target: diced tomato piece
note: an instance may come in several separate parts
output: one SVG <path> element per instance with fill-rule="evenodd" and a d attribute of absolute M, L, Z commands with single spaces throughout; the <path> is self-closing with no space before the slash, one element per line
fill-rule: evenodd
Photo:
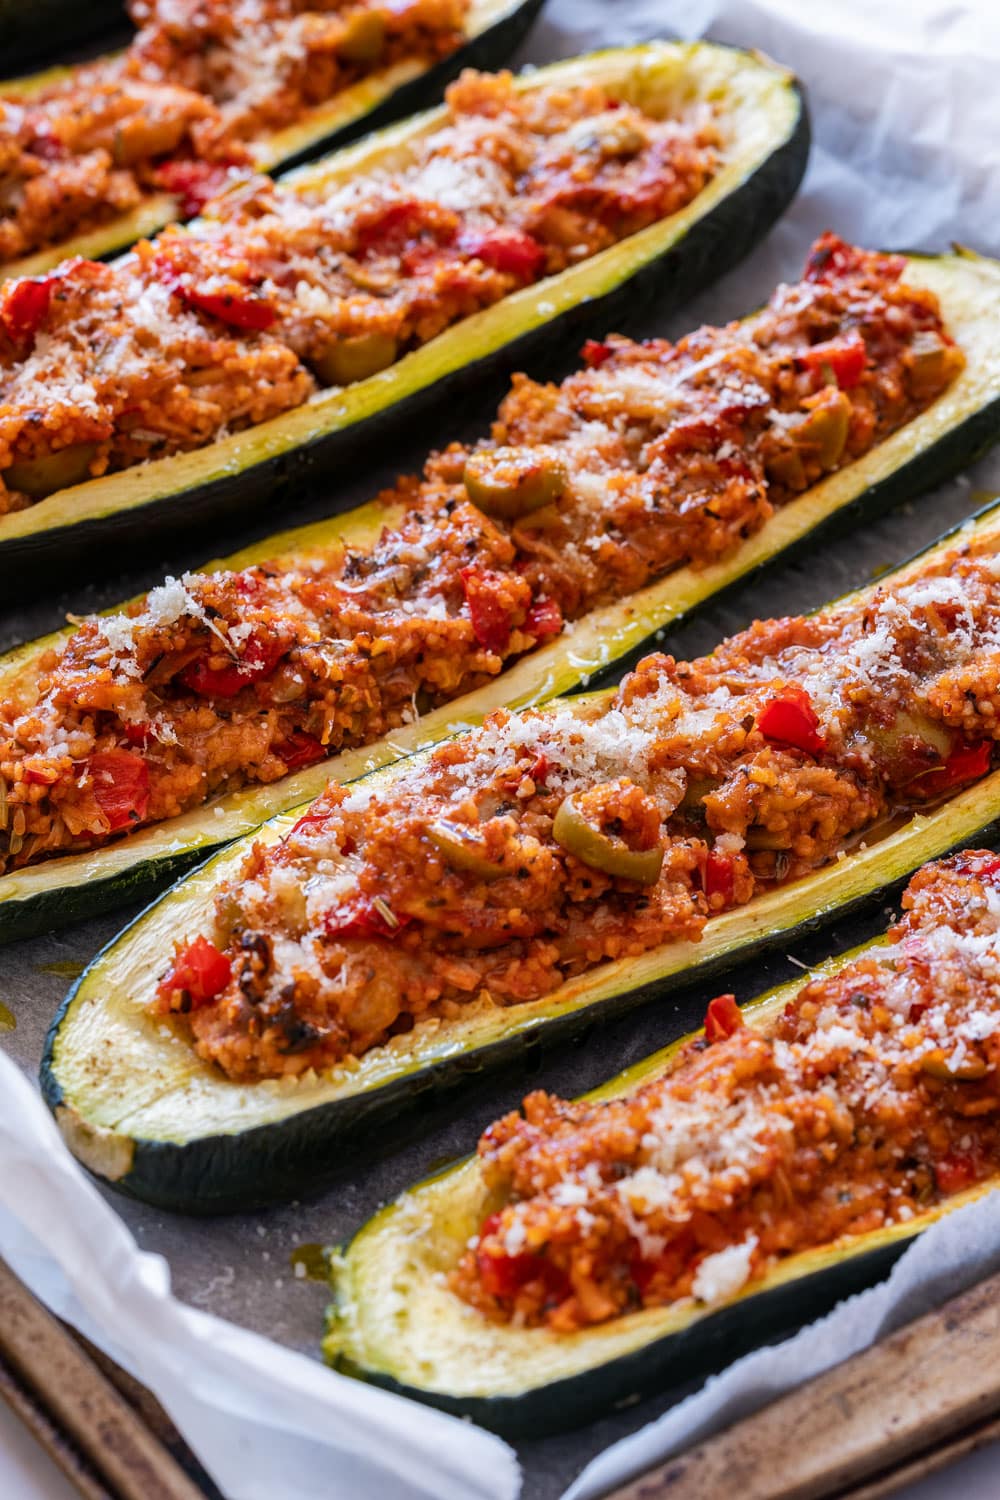
<path fill-rule="evenodd" d="M 544 752 L 540 752 L 531 766 L 529 774 L 531 778 L 535 783 L 544 785 L 550 770 L 549 762 Z"/>
<path fill-rule="evenodd" d="M 705 1019 L 705 1037 L 708 1042 L 714 1043 L 734 1035 L 744 1024 L 742 1015 L 733 994 L 724 994 L 714 998 L 707 1007 Z"/>
<path fill-rule="evenodd" d="M 275 747 L 275 752 L 284 763 L 290 772 L 315 764 L 326 758 L 327 751 L 318 738 L 301 731 L 294 731 L 284 743 Z"/>
<path fill-rule="evenodd" d="M 474 633 L 479 644 L 489 651 L 502 655 L 508 646 L 512 627 L 511 616 L 498 594 L 505 576 L 494 571 L 468 567 L 461 570 L 461 577 Z"/>
<path fill-rule="evenodd" d="M 645 1293 L 655 1277 L 663 1277 L 669 1285 L 685 1270 L 695 1250 L 693 1235 L 685 1231 L 669 1244 L 660 1255 L 650 1258 L 643 1257 L 637 1243 L 634 1242 L 629 1272 L 641 1295 Z"/>
<path fill-rule="evenodd" d="M 175 289 L 186 304 L 235 328 L 248 331 L 261 331 L 271 326 L 277 316 L 274 308 L 266 299 L 250 295 L 241 297 L 231 293 L 207 293 L 179 282 Z"/>
<path fill-rule="evenodd" d="M 200 935 L 177 953 L 173 966 L 160 983 L 157 992 L 161 999 L 168 1000 L 175 991 L 182 991 L 190 997 L 190 1008 L 195 1009 L 206 1004 L 222 993 L 230 981 L 232 972 L 231 960 L 208 939 Z"/>
<path fill-rule="evenodd" d="M 823 377 L 828 368 L 839 388 L 847 390 L 856 386 L 863 376 L 867 363 L 867 350 L 864 340 L 859 333 L 853 331 L 844 337 L 816 344 L 797 357 L 796 362 L 804 369 Z"/>
<path fill-rule="evenodd" d="M 959 867 L 965 872 L 983 879 L 988 879 L 1000 872 L 1000 855 L 992 854 L 985 854 L 974 851 L 963 851 L 957 858 Z"/>
<path fill-rule="evenodd" d="M 783 690 L 782 694 L 770 700 L 758 714 L 757 725 L 763 735 L 770 741 L 790 745 L 812 755 L 818 755 L 826 749 L 826 739 L 818 732 L 819 720 L 806 691 L 793 685 Z"/>
<path fill-rule="evenodd" d="M 150 790 L 148 765 L 142 756 L 126 750 L 110 750 L 93 754 L 86 763 L 95 800 L 108 822 L 111 831 L 117 831 L 134 825 L 144 819 L 148 810 Z"/>
<path fill-rule="evenodd" d="M 40 767 L 25 765 L 22 779 L 29 784 L 52 786 L 60 777 L 60 771 L 53 767 Z"/>
<path fill-rule="evenodd" d="M 512 1255 L 482 1246 L 482 1242 L 495 1232 L 501 1222 L 501 1214 L 495 1213 L 487 1217 L 480 1230 L 480 1247 L 476 1253 L 477 1269 L 484 1288 L 488 1294 L 503 1299 L 513 1298 L 520 1289 L 539 1274 L 540 1258 L 531 1252 L 522 1252 Z"/>
<path fill-rule="evenodd" d="M 530 235 L 511 227 L 498 226 L 490 229 L 467 229 L 459 235 L 459 250 L 469 258 L 479 259 L 484 264 L 503 273 L 511 274 L 526 282 L 536 279 L 545 268 L 546 252 L 543 246 Z"/>
<path fill-rule="evenodd" d="M 425 207 L 415 200 L 392 203 L 358 229 L 357 248 L 359 254 L 401 255 L 427 226 L 427 212 Z"/>
<path fill-rule="evenodd" d="M 610 358 L 614 352 L 612 346 L 606 343 L 592 340 L 586 340 L 581 351 L 584 362 L 591 368 L 598 368 Z"/>
<path fill-rule="evenodd" d="M 862 252 L 828 230 L 816 240 L 808 256 L 803 279 L 808 282 L 823 282 L 848 273 L 858 265 Z"/>
<path fill-rule="evenodd" d="M 974 744 L 963 742 L 956 747 L 942 765 L 917 777 L 909 784 L 909 788 L 926 797 L 941 795 L 958 786 L 982 777 L 989 771 L 992 757 L 992 742 L 983 740 Z"/>
<path fill-rule="evenodd" d="M 388 920 L 386 913 L 391 910 L 386 904 L 385 911 L 372 900 L 358 896 L 334 908 L 325 915 L 324 928 L 327 935 L 333 938 L 395 938 L 414 920 L 410 915 L 392 913 L 393 921 Z"/>
<path fill-rule="evenodd" d="M 201 212 L 207 202 L 224 187 L 235 161 L 204 161 L 192 159 L 179 159 L 164 162 L 157 168 L 155 176 L 159 185 L 179 199 L 182 215 L 190 217 Z"/>
<path fill-rule="evenodd" d="M 547 598 L 542 598 L 535 601 L 529 610 L 524 621 L 523 630 L 541 640 L 560 634 L 564 623 L 561 609 L 557 601 Z"/>
<path fill-rule="evenodd" d="M 941 1193 L 948 1196 L 959 1193 L 973 1184 L 979 1175 L 975 1158 L 969 1153 L 955 1151 L 947 1154 L 934 1164 L 934 1170 L 937 1187 Z"/>
<path fill-rule="evenodd" d="M 732 904 L 734 896 L 734 867 L 732 858 L 710 849 L 707 858 L 704 879 L 705 896 L 721 895 L 726 905 Z"/>
<path fill-rule="evenodd" d="M 131 744 L 139 748 L 146 748 L 154 739 L 151 727 L 148 723 L 126 722 L 121 727 L 124 738 Z"/>
<path fill-rule="evenodd" d="M 31 136 L 27 149 L 34 155 L 43 160 L 52 161 L 64 159 L 69 154 L 66 147 L 47 122 L 39 121 L 31 125 Z"/>
<path fill-rule="evenodd" d="M 239 661 L 220 669 L 210 668 L 207 657 L 199 658 L 190 663 L 180 675 L 180 680 L 199 696 L 229 698 L 236 696 L 241 690 L 266 677 L 271 673 L 286 650 L 278 641 L 262 641 L 258 636 L 250 636 L 245 644 Z"/>
<path fill-rule="evenodd" d="M 32 342 L 45 321 L 50 308 L 53 288 L 53 277 L 23 278 L 9 282 L 4 289 L 0 303 L 0 323 L 9 338 L 18 343 Z"/>

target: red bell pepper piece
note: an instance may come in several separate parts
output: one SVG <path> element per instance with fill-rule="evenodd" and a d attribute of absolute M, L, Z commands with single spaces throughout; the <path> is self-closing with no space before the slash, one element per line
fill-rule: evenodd
<path fill-rule="evenodd" d="M 743 1018 L 734 996 L 729 993 L 714 998 L 708 1005 L 705 1020 L 705 1038 L 711 1044 L 732 1036 L 744 1025 Z"/>
<path fill-rule="evenodd" d="M 219 192 L 226 183 L 231 169 L 236 163 L 232 161 L 204 161 L 192 159 L 180 159 L 163 162 L 156 170 L 156 180 L 165 190 L 178 198 L 183 216 L 191 217 L 201 212 L 207 202 Z"/>
<path fill-rule="evenodd" d="M 721 895 L 726 906 L 730 905 L 734 898 L 734 867 L 731 857 L 718 853 L 714 850 L 709 850 L 706 861 L 704 880 L 704 889 L 706 896 Z"/>
<path fill-rule="evenodd" d="M 860 382 L 867 364 L 867 348 L 859 332 L 853 331 L 843 337 L 815 344 L 795 358 L 801 368 L 823 377 L 826 369 L 830 371 L 839 388 L 846 390 L 854 387 Z"/>
<path fill-rule="evenodd" d="M 198 658 L 189 664 L 180 675 L 180 680 L 199 696 L 227 698 L 234 697 L 243 689 L 268 676 L 273 670 L 286 648 L 276 641 L 262 641 L 258 636 L 250 636 L 245 644 L 239 661 L 218 670 L 209 666 L 207 657 Z"/>
<path fill-rule="evenodd" d="M 525 632 L 534 636 L 539 641 L 561 633 L 564 623 L 561 609 L 557 601 L 547 598 L 541 598 L 534 602 L 527 614 L 522 628 Z"/>
<path fill-rule="evenodd" d="M 529 774 L 532 780 L 538 785 L 544 785 L 550 770 L 548 759 L 544 752 L 540 752 L 533 763 L 530 769 Z"/>
<path fill-rule="evenodd" d="M 934 1169 L 936 1184 L 942 1194 L 949 1196 L 959 1193 L 973 1184 L 977 1179 L 979 1172 L 975 1158 L 968 1152 L 954 1151 L 947 1154 L 934 1164 Z"/>
<path fill-rule="evenodd" d="M 53 288 L 53 277 L 23 278 L 7 283 L 0 301 L 0 323 L 10 339 L 19 344 L 33 343 L 49 312 Z"/>
<path fill-rule="evenodd" d="M 230 981 L 232 972 L 231 960 L 208 939 L 200 935 L 177 953 L 173 966 L 158 986 L 158 996 L 167 1000 L 177 990 L 186 992 L 191 1002 L 191 1009 L 196 1009 L 206 1004 L 221 994 Z"/>
<path fill-rule="evenodd" d="M 256 296 L 238 296 L 232 293 L 206 293 L 181 282 L 174 288 L 187 305 L 232 327 L 246 331 L 262 331 L 271 326 L 277 316 L 274 307 L 264 299 Z"/>
<path fill-rule="evenodd" d="M 324 929 L 327 936 L 338 939 L 347 938 L 396 938 L 414 919 L 407 914 L 390 913 L 393 920 L 389 920 L 386 914 L 391 911 L 386 903 L 376 904 L 374 900 L 358 896 L 330 910 L 324 919 Z"/>
<path fill-rule="evenodd" d="M 562 1301 L 570 1291 L 567 1274 L 544 1256 L 528 1251 L 509 1254 L 501 1249 L 484 1246 L 482 1242 L 495 1232 L 501 1220 L 499 1212 L 485 1218 L 480 1230 L 480 1245 L 476 1252 L 477 1271 L 484 1289 L 489 1295 L 505 1300 L 513 1299 L 524 1285 L 541 1280 L 551 1301 Z"/>
<path fill-rule="evenodd" d="M 93 754 L 86 762 L 95 801 L 109 823 L 110 831 L 118 831 L 141 822 L 148 812 L 150 790 L 148 765 L 142 756 L 126 750 L 110 750 Z"/>
<path fill-rule="evenodd" d="M 588 339 L 584 344 L 582 350 L 582 358 L 589 368 L 598 368 L 610 358 L 614 352 L 612 346 L 606 343 Z"/>
<path fill-rule="evenodd" d="M 498 595 L 505 575 L 489 570 L 468 567 L 461 570 L 461 577 L 473 631 L 478 642 L 485 649 L 499 655 L 503 654 L 508 647 L 512 626 L 511 615 Z"/>
<path fill-rule="evenodd" d="M 60 779 L 60 773 L 58 769 L 51 767 L 36 767 L 25 765 L 23 773 L 23 781 L 28 784 L 51 786 Z"/>
<path fill-rule="evenodd" d="M 468 258 L 480 260 L 483 264 L 501 272 L 511 274 L 526 282 L 530 282 L 538 278 L 545 267 L 546 255 L 544 247 L 529 234 L 511 227 L 499 226 L 489 229 L 467 229 L 460 234 L 458 243 L 460 251 Z"/>
<path fill-rule="evenodd" d="M 790 745 L 812 755 L 818 755 L 826 749 L 826 739 L 818 731 L 819 721 L 808 694 L 801 688 L 791 685 L 764 705 L 757 717 L 757 726 L 766 739 L 773 742 Z"/>
<path fill-rule="evenodd" d="M 359 228 L 357 236 L 357 253 L 362 256 L 370 254 L 389 255 L 400 255 L 417 240 L 427 225 L 427 211 L 421 203 L 415 200 L 391 203 Z"/>
<path fill-rule="evenodd" d="M 319 739 L 302 731 L 295 730 L 286 741 L 275 747 L 275 752 L 284 763 L 290 772 L 315 764 L 326 758 L 327 751 Z"/>
<path fill-rule="evenodd" d="M 984 740 L 973 744 L 962 742 L 951 753 L 941 766 L 919 775 L 908 786 L 926 797 L 941 795 L 964 783 L 976 780 L 989 771 L 992 757 L 992 742 Z"/>

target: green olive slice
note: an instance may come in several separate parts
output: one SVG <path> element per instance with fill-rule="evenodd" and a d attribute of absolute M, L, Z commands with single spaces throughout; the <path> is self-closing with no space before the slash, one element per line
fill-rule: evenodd
<path fill-rule="evenodd" d="M 371 65 L 381 56 L 385 45 L 385 20 L 378 12 L 370 11 L 356 14 L 346 21 L 344 34 L 337 46 L 337 53 L 344 62 L 360 65 Z"/>
<path fill-rule="evenodd" d="M 389 334 L 373 332 L 340 339 L 328 346 L 312 360 L 313 368 L 326 386 L 346 386 L 368 378 L 394 363 L 398 350 L 397 340 Z"/>
<path fill-rule="evenodd" d="M 933 330 L 916 332 L 912 341 L 910 375 L 913 392 L 918 399 L 939 391 L 946 381 L 949 361 L 948 347 Z"/>
<path fill-rule="evenodd" d="M 790 431 L 796 446 L 815 450 L 823 470 L 832 469 L 840 460 L 847 440 L 851 411 L 850 400 L 839 390 L 834 397 L 817 406 Z"/>
<path fill-rule="evenodd" d="M 59 491 L 87 480 L 96 449 L 96 443 L 78 443 L 34 458 L 17 461 L 3 471 L 3 478 L 8 490 L 22 492 L 37 501 Z"/>
<path fill-rule="evenodd" d="M 505 871 L 501 863 L 490 858 L 483 852 L 481 839 L 473 828 L 445 819 L 438 819 L 428 827 L 427 833 L 431 842 L 453 868 L 475 875 L 487 881 L 495 880 L 503 876 Z"/>
<path fill-rule="evenodd" d="M 901 709 L 895 713 L 892 723 L 888 725 L 873 724 L 867 728 L 867 735 L 883 753 L 891 754 L 900 750 L 903 739 L 915 737 L 927 745 L 943 760 L 947 760 L 953 747 L 954 735 L 945 725 L 921 713 Z"/>
<path fill-rule="evenodd" d="M 466 461 L 463 478 L 470 501 L 486 514 L 506 520 L 516 520 L 553 503 L 562 495 L 568 485 L 568 476 L 562 463 L 553 456 L 532 448 L 500 447 L 473 452 Z"/>
<path fill-rule="evenodd" d="M 717 776 L 690 774 L 689 772 L 683 798 L 677 808 L 678 813 L 702 814 L 704 798 L 717 790 L 722 784 L 723 778 Z"/>
<path fill-rule="evenodd" d="M 561 803 L 553 823 L 553 838 L 566 851 L 588 866 L 609 875 L 645 885 L 654 885 L 659 878 L 664 856 L 664 850 L 658 846 L 646 851 L 634 851 L 622 840 L 607 834 L 589 822 L 578 806 L 574 795 L 570 795 Z"/>
<path fill-rule="evenodd" d="M 920 1057 L 920 1068 L 927 1075 L 943 1082 L 972 1082 L 983 1078 L 989 1069 L 985 1060 L 977 1056 L 969 1056 L 961 1064 L 953 1064 L 945 1055 L 943 1049 L 936 1049 Z"/>

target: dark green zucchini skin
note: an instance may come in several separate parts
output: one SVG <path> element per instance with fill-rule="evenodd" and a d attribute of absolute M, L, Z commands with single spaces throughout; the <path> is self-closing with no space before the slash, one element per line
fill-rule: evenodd
<path fill-rule="evenodd" d="M 535 327 L 508 344 L 346 428 L 323 435 L 295 449 L 126 511 L 0 540 L 0 567 L 15 599 L 34 594 L 43 578 L 46 584 L 78 581 L 82 565 L 97 577 L 122 566 L 123 559 L 182 532 L 205 535 L 205 529 L 252 517 L 267 508 L 279 515 L 305 498 L 324 496 L 323 513 L 336 513 L 338 506 L 321 482 L 375 447 L 385 447 L 405 434 L 428 433 L 428 414 L 466 406 L 473 386 L 486 411 L 492 408 L 513 372 L 528 366 L 539 379 L 565 374 L 585 337 L 614 328 L 640 335 L 654 306 L 661 315 L 679 309 L 690 298 L 733 267 L 755 247 L 792 200 L 804 173 L 810 145 L 810 126 L 804 95 L 796 84 L 800 115 L 793 133 L 737 189 L 691 227 L 683 239 L 603 296 L 592 298 Z M 968 462 L 968 445 L 961 443 L 962 462 Z"/>
<path fill-rule="evenodd" d="M 910 1242 L 906 1241 L 844 1256 L 840 1263 L 744 1298 L 702 1318 L 683 1329 L 603 1365 L 514 1396 L 456 1398 L 408 1386 L 388 1377 L 355 1366 L 347 1359 L 336 1362 L 334 1368 L 393 1393 L 414 1398 L 449 1413 L 467 1418 L 505 1437 L 520 1440 L 542 1437 L 582 1426 L 646 1396 L 659 1395 L 717 1372 L 760 1345 L 776 1343 L 833 1309 L 838 1302 L 882 1280 Z"/>
<path fill-rule="evenodd" d="M 181 850 L 120 874 L 91 880 L 87 884 L 59 886 L 32 896 L 30 902 L 7 901 L 0 903 L 0 946 L 53 932 L 134 902 L 147 902 L 229 841 L 221 838 L 218 844 L 187 851 Z"/>
<path fill-rule="evenodd" d="M 697 1024 L 712 979 L 779 948 L 795 947 L 833 921 L 842 924 L 893 901 L 923 861 L 920 857 L 893 882 L 790 927 L 763 934 L 737 950 L 700 964 L 696 970 L 608 997 L 477 1049 L 474 1055 L 450 1057 L 367 1093 L 319 1105 L 279 1122 L 249 1128 L 237 1134 L 208 1135 L 182 1144 L 136 1139 L 129 1174 L 110 1185 L 120 1192 L 161 1208 L 198 1215 L 238 1211 L 296 1197 L 318 1194 L 335 1182 L 346 1165 L 355 1173 L 369 1155 L 378 1156 L 411 1134 L 416 1115 L 426 1116 L 473 1075 L 491 1073 L 507 1065 L 521 1065 L 529 1052 L 559 1050 L 590 1029 L 654 1000 L 678 1005 L 681 1023 Z M 71 988 L 50 1025 L 40 1071 L 41 1094 L 53 1113 L 65 1101 L 55 1068 L 54 1052 L 61 1024 L 87 974 L 86 970 Z M 939 858 L 973 841 L 978 848 L 1000 844 L 1000 818 L 987 819 L 973 837 L 939 850 Z M 142 912 L 95 957 L 95 965 L 143 919 Z"/>
<path fill-rule="evenodd" d="M 114 31 L 124 34 L 129 26 L 123 0 L 0 0 L 0 68 L 5 76 L 10 76 L 28 66 L 53 62 L 62 58 L 76 45 Z"/>

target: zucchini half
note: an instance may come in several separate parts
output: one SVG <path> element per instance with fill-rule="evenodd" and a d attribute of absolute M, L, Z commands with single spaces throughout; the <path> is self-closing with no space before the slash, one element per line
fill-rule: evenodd
<path fill-rule="evenodd" d="M 0 877 L 0 943 L 26 937 L 109 908 L 149 897 L 197 861 L 275 815 L 316 796 L 330 779 L 350 780 L 446 735 L 453 723 L 473 721 L 499 706 L 520 707 L 545 701 L 610 674 L 659 631 L 678 623 L 704 602 L 803 541 L 823 525 L 883 509 L 957 471 L 1000 433 L 1000 265 L 964 253 L 911 261 L 907 276 L 937 291 L 947 321 L 968 359 L 961 377 L 932 407 L 860 460 L 835 473 L 781 509 L 736 552 L 707 568 L 680 567 L 627 599 L 595 611 L 482 688 L 436 710 L 373 745 L 354 750 L 266 787 L 248 787 L 182 817 L 148 828 L 104 848 L 58 858 Z M 339 536 L 358 547 L 373 542 L 394 511 L 376 502 L 345 515 L 272 536 L 229 557 L 206 563 L 205 570 L 232 568 L 328 545 Z M 0 655 L 0 696 L 29 693 L 42 653 L 64 641 L 72 632 L 65 629 Z"/>
<path fill-rule="evenodd" d="M 626 1403 L 721 1368 L 754 1346 L 771 1341 L 830 1309 L 836 1302 L 881 1278 L 913 1237 L 949 1211 L 988 1193 L 1000 1179 L 984 1182 L 905 1222 L 872 1233 L 851 1236 L 787 1257 L 776 1269 L 718 1308 L 707 1308 L 690 1298 L 662 1307 L 645 1309 L 569 1335 L 491 1323 L 450 1291 L 443 1281 L 494 1204 L 475 1156 L 424 1180 L 371 1218 L 332 1263 L 333 1302 L 329 1310 L 324 1356 L 339 1370 L 477 1421 L 508 1436 L 532 1436 L 579 1425 Z M 624 1096 L 671 1068 L 684 1038 L 648 1057 L 584 1098 L 607 1099 Z M 748 1025 L 766 1029 L 805 983 L 805 975 L 752 1001 L 742 1012 Z M 884 941 L 880 938 L 814 969 L 809 977 L 828 976 Z"/>
<path fill-rule="evenodd" d="M 799 880 L 710 920 L 701 942 L 667 943 L 635 959 L 607 963 L 538 1000 L 505 1008 L 470 1003 L 455 1020 L 429 1019 L 362 1056 L 318 1074 L 252 1084 L 234 1083 L 197 1057 L 192 1048 L 150 1012 L 155 986 L 177 934 L 201 931 L 209 919 L 216 884 L 239 867 L 252 840 L 267 845 L 282 839 L 304 808 L 281 815 L 183 878 L 108 945 L 77 981 L 51 1024 L 42 1065 L 41 1088 L 71 1149 L 91 1170 L 133 1195 L 168 1208 L 204 1212 L 244 1206 L 317 1188 L 368 1131 L 462 1077 L 521 1055 L 531 1042 L 570 1036 L 592 1023 L 678 990 L 879 898 L 926 862 L 972 840 L 987 841 L 1000 831 L 1000 769 L 931 811 L 915 813 L 892 832 Z M 882 581 L 900 583 L 937 553 L 974 534 L 1000 554 L 1000 502 Z M 399 764 L 371 773 L 376 784 L 390 784 Z M 582 714 L 598 695 L 573 700 Z M 879 585 L 873 584 L 852 598 L 865 598 Z"/>
<path fill-rule="evenodd" d="M 803 98 L 792 76 L 762 56 L 710 44 L 650 44 L 589 55 L 535 71 L 517 81 L 522 90 L 599 81 L 653 109 L 703 100 L 721 104 L 722 162 L 714 178 L 686 208 L 553 277 L 519 291 L 455 325 L 382 372 L 351 386 L 323 391 L 303 406 L 195 451 L 158 459 L 57 492 L 27 509 L 0 518 L 0 562 L 9 578 L 37 577 L 70 555 L 78 567 L 81 545 L 100 567 L 110 543 L 148 545 L 151 535 L 237 515 L 301 490 L 310 479 L 340 464 L 361 439 L 381 442 L 392 421 L 413 420 L 424 410 L 467 393 L 471 379 L 507 371 L 537 354 L 552 362 L 576 347 L 587 331 L 638 320 L 651 303 L 673 307 L 737 262 L 763 235 L 793 197 L 806 163 L 809 133 Z M 439 128 L 441 109 L 404 121 L 297 173 L 292 180 L 300 185 L 341 181 L 404 159 L 413 142 Z"/>
<path fill-rule="evenodd" d="M 286 168 L 316 155 L 319 150 L 340 146 L 366 132 L 434 102 L 446 86 L 464 67 L 493 68 L 499 66 L 517 49 L 533 23 L 545 0 L 470 0 L 464 44 L 451 55 L 429 66 L 417 59 L 402 60 L 369 75 L 307 112 L 301 119 L 251 144 L 258 170 Z M 137 207 L 95 228 L 0 267 L 0 280 L 42 273 L 73 254 L 97 259 L 118 252 L 182 216 L 178 199 L 164 192 L 149 194 Z M 92 11 L 118 11 L 121 24 L 126 22 L 123 6 L 99 0 L 73 5 L 70 0 L 0 0 L 0 41 L 6 25 L 24 27 L 22 16 L 30 13 L 33 26 L 46 21 L 51 26 L 54 12 L 73 12 L 88 18 L 88 30 L 98 31 Z M 0 98 L 27 101 L 71 76 L 74 67 L 59 65 L 28 76 L 0 81 Z M 3 52 L 5 63 L 17 61 Z"/>

